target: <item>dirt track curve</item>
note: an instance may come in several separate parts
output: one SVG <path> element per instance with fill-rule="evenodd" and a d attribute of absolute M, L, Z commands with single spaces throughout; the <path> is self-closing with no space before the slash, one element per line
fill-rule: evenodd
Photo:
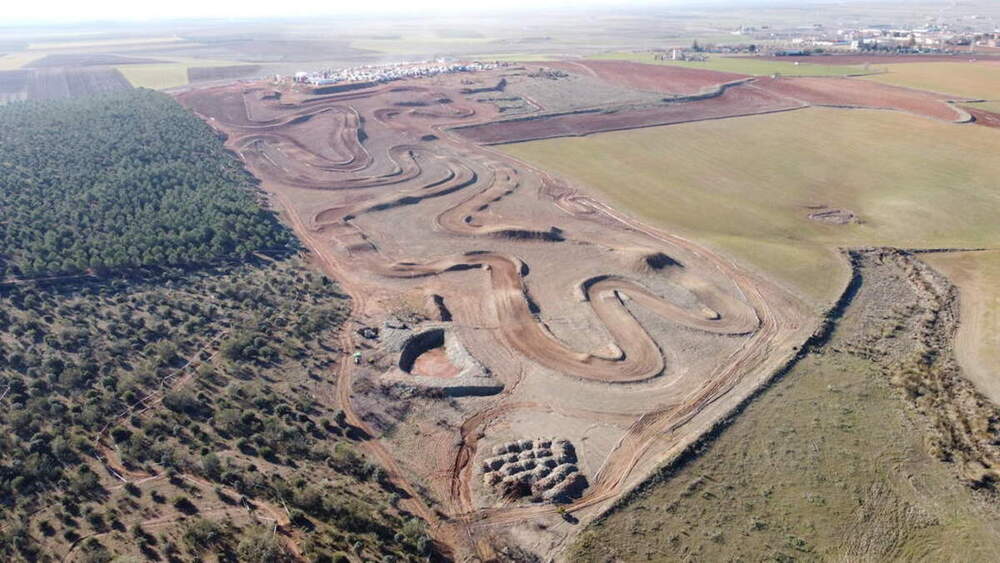
<path fill-rule="evenodd" d="M 315 96 L 260 84 L 187 91 L 177 98 L 228 137 L 227 141 L 278 202 L 301 240 L 353 298 L 354 318 L 374 325 L 390 316 L 399 296 L 441 296 L 455 318 L 451 321 L 455 337 L 504 387 L 494 396 L 462 399 L 461 423 L 441 430 L 453 444 L 441 461 L 401 453 L 402 446 L 420 451 L 424 444 L 401 444 L 382 437 L 353 402 L 356 379 L 381 377 L 370 369 L 343 361 L 332 400 L 345 411 L 349 422 L 373 437 L 362 446 L 386 468 L 393 483 L 408 494 L 403 506 L 428 522 L 442 552 L 456 559 L 490 559 L 506 528 L 549 518 L 551 532 L 543 539 L 515 540 L 536 551 L 552 553 L 578 529 L 558 520 L 554 504 L 497 502 L 476 486 L 474 458 L 482 454 L 480 444 L 558 431 L 570 435 L 591 424 L 601 429 L 592 447 L 579 437 L 590 486 L 566 507 L 584 521 L 606 508 L 659 464 L 691 442 L 765 380 L 811 329 L 802 305 L 787 292 L 687 239 L 647 227 L 541 171 L 492 149 L 450 134 L 449 128 L 496 120 L 496 108 L 463 99 L 459 77 L 446 76 L 336 95 Z M 355 336 L 345 330 L 342 346 L 353 350 Z M 437 447 L 438 439 L 428 435 L 426 447 Z"/>

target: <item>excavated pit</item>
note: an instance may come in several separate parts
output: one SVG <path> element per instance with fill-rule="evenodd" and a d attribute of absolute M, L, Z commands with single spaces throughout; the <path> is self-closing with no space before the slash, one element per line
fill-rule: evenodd
<path fill-rule="evenodd" d="M 441 328 L 435 328 L 412 336 L 405 344 L 400 354 L 398 365 L 402 371 L 415 375 L 435 375 L 434 366 L 450 366 L 454 372 L 449 376 L 453 377 L 458 374 L 458 368 L 450 364 L 444 351 L 445 339 L 445 330 Z"/>

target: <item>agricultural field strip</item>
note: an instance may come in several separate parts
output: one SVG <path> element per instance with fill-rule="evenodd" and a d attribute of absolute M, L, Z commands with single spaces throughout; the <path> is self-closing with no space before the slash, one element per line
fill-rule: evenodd
<path fill-rule="evenodd" d="M 702 93 L 674 99 L 664 99 L 664 104 L 637 104 L 617 106 L 600 106 L 563 112 L 544 112 L 459 128 L 456 132 L 480 143 L 499 144 L 555 137 L 584 135 L 594 133 L 766 113 L 796 109 L 809 105 L 894 110 L 903 111 L 930 118 L 962 123 L 974 120 L 969 112 L 949 102 L 950 98 L 917 90 L 886 85 L 877 87 L 862 81 L 821 78 L 755 78 L 724 83 Z M 579 63 L 563 63 L 565 68 L 577 66 L 593 71 Z M 613 73 L 604 79 L 615 80 Z M 761 90 L 758 95 L 748 88 Z M 723 74 L 714 79 L 722 80 Z"/>
<path fill-rule="evenodd" d="M 866 80 L 976 100 L 989 100 L 996 99 L 1000 90 L 1000 62 L 952 63 L 908 63 L 893 65 L 889 68 L 889 72 L 863 78 Z"/>

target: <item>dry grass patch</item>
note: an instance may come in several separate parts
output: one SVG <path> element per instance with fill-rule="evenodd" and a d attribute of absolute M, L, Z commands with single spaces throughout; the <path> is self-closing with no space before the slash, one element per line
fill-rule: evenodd
<path fill-rule="evenodd" d="M 907 63 L 888 66 L 888 73 L 865 78 L 884 83 L 955 95 L 975 99 L 991 99 L 996 97 L 1000 91 L 1000 63 L 989 62 L 971 63 Z"/>
<path fill-rule="evenodd" d="M 619 52 L 598 55 L 591 58 L 600 59 L 625 60 L 653 64 L 665 64 L 696 69 L 754 75 L 771 75 L 777 73 L 792 76 L 840 76 L 873 72 L 862 65 L 848 65 L 809 63 L 800 63 L 772 60 L 759 57 L 728 57 L 709 54 L 708 60 L 701 62 L 686 61 L 656 60 L 653 53 L 629 53 Z"/>

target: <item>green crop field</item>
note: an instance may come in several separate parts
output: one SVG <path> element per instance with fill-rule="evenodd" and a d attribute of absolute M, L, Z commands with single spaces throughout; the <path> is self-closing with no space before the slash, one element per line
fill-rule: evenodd
<path fill-rule="evenodd" d="M 189 83 L 188 69 L 194 67 L 208 67 L 240 65 L 240 62 L 205 59 L 172 57 L 162 63 L 121 65 L 116 67 L 134 87 L 143 87 L 157 90 L 183 86 Z"/>
<path fill-rule="evenodd" d="M 1000 63 L 987 62 L 973 63 L 944 63 L 909 63 L 892 65 L 887 73 L 873 76 L 868 78 L 879 82 L 949 94 L 976 99 L 996 99 L 1000 94 Z"/>
<path fill-rule="evenodd" d="M 991 101 L 989 102 L 983 102 L 979 103 L 969 104 L 968 105 L 973 108 L 998 113 L 1000 113 L 1000 101 Z"/>
<path fill-rule="evenodd" d="M 792 62 L 775 61 L 754 57 L 727 57 L 715 55 L 709 55 L 709 59 L 704 62 L 672 61 L 655 60 L 653 53 L 608 53 L 591 57 L 598 59 L 623 60 L 654 64 L 666 64 L 701 69 L 755 75 L 769 75 L 777 73 L 784 75 L 809 76 L 838 76 L 870 72 L 861 66 L 816 64 L 808 63 L 796 64 Z"/>
<path fill-rule="evenodd" d="M 894 112 L 815 108 L 783 113 L 514 144 L 502 148 L 510 154 L 578 181 L 618 206 L 664 228 L 695 238 L 781 279 L 809 300 L 828 302 L 842 289 L 846 268 L 834 249 L 854 245 L 888 245 L 904 247 L 980 247 L 1000 244 L 1000 188 L 995 180 L 1000 174 L 1000 132 L 994 129 L 946 124 Z M 838 225 L 809 220 L 810 207 L 819 205 L 852 210 L 862 223 Z"/>
<path fill-rule="evenodd" d="M 162 89 L 186 85 L 188 81 L 187 70 L 189 66 L 182 63 L 165 63 L 157 64 L 122 65 L 117 68 L 134 87 L 141 87 L 153 89 Z"/>

